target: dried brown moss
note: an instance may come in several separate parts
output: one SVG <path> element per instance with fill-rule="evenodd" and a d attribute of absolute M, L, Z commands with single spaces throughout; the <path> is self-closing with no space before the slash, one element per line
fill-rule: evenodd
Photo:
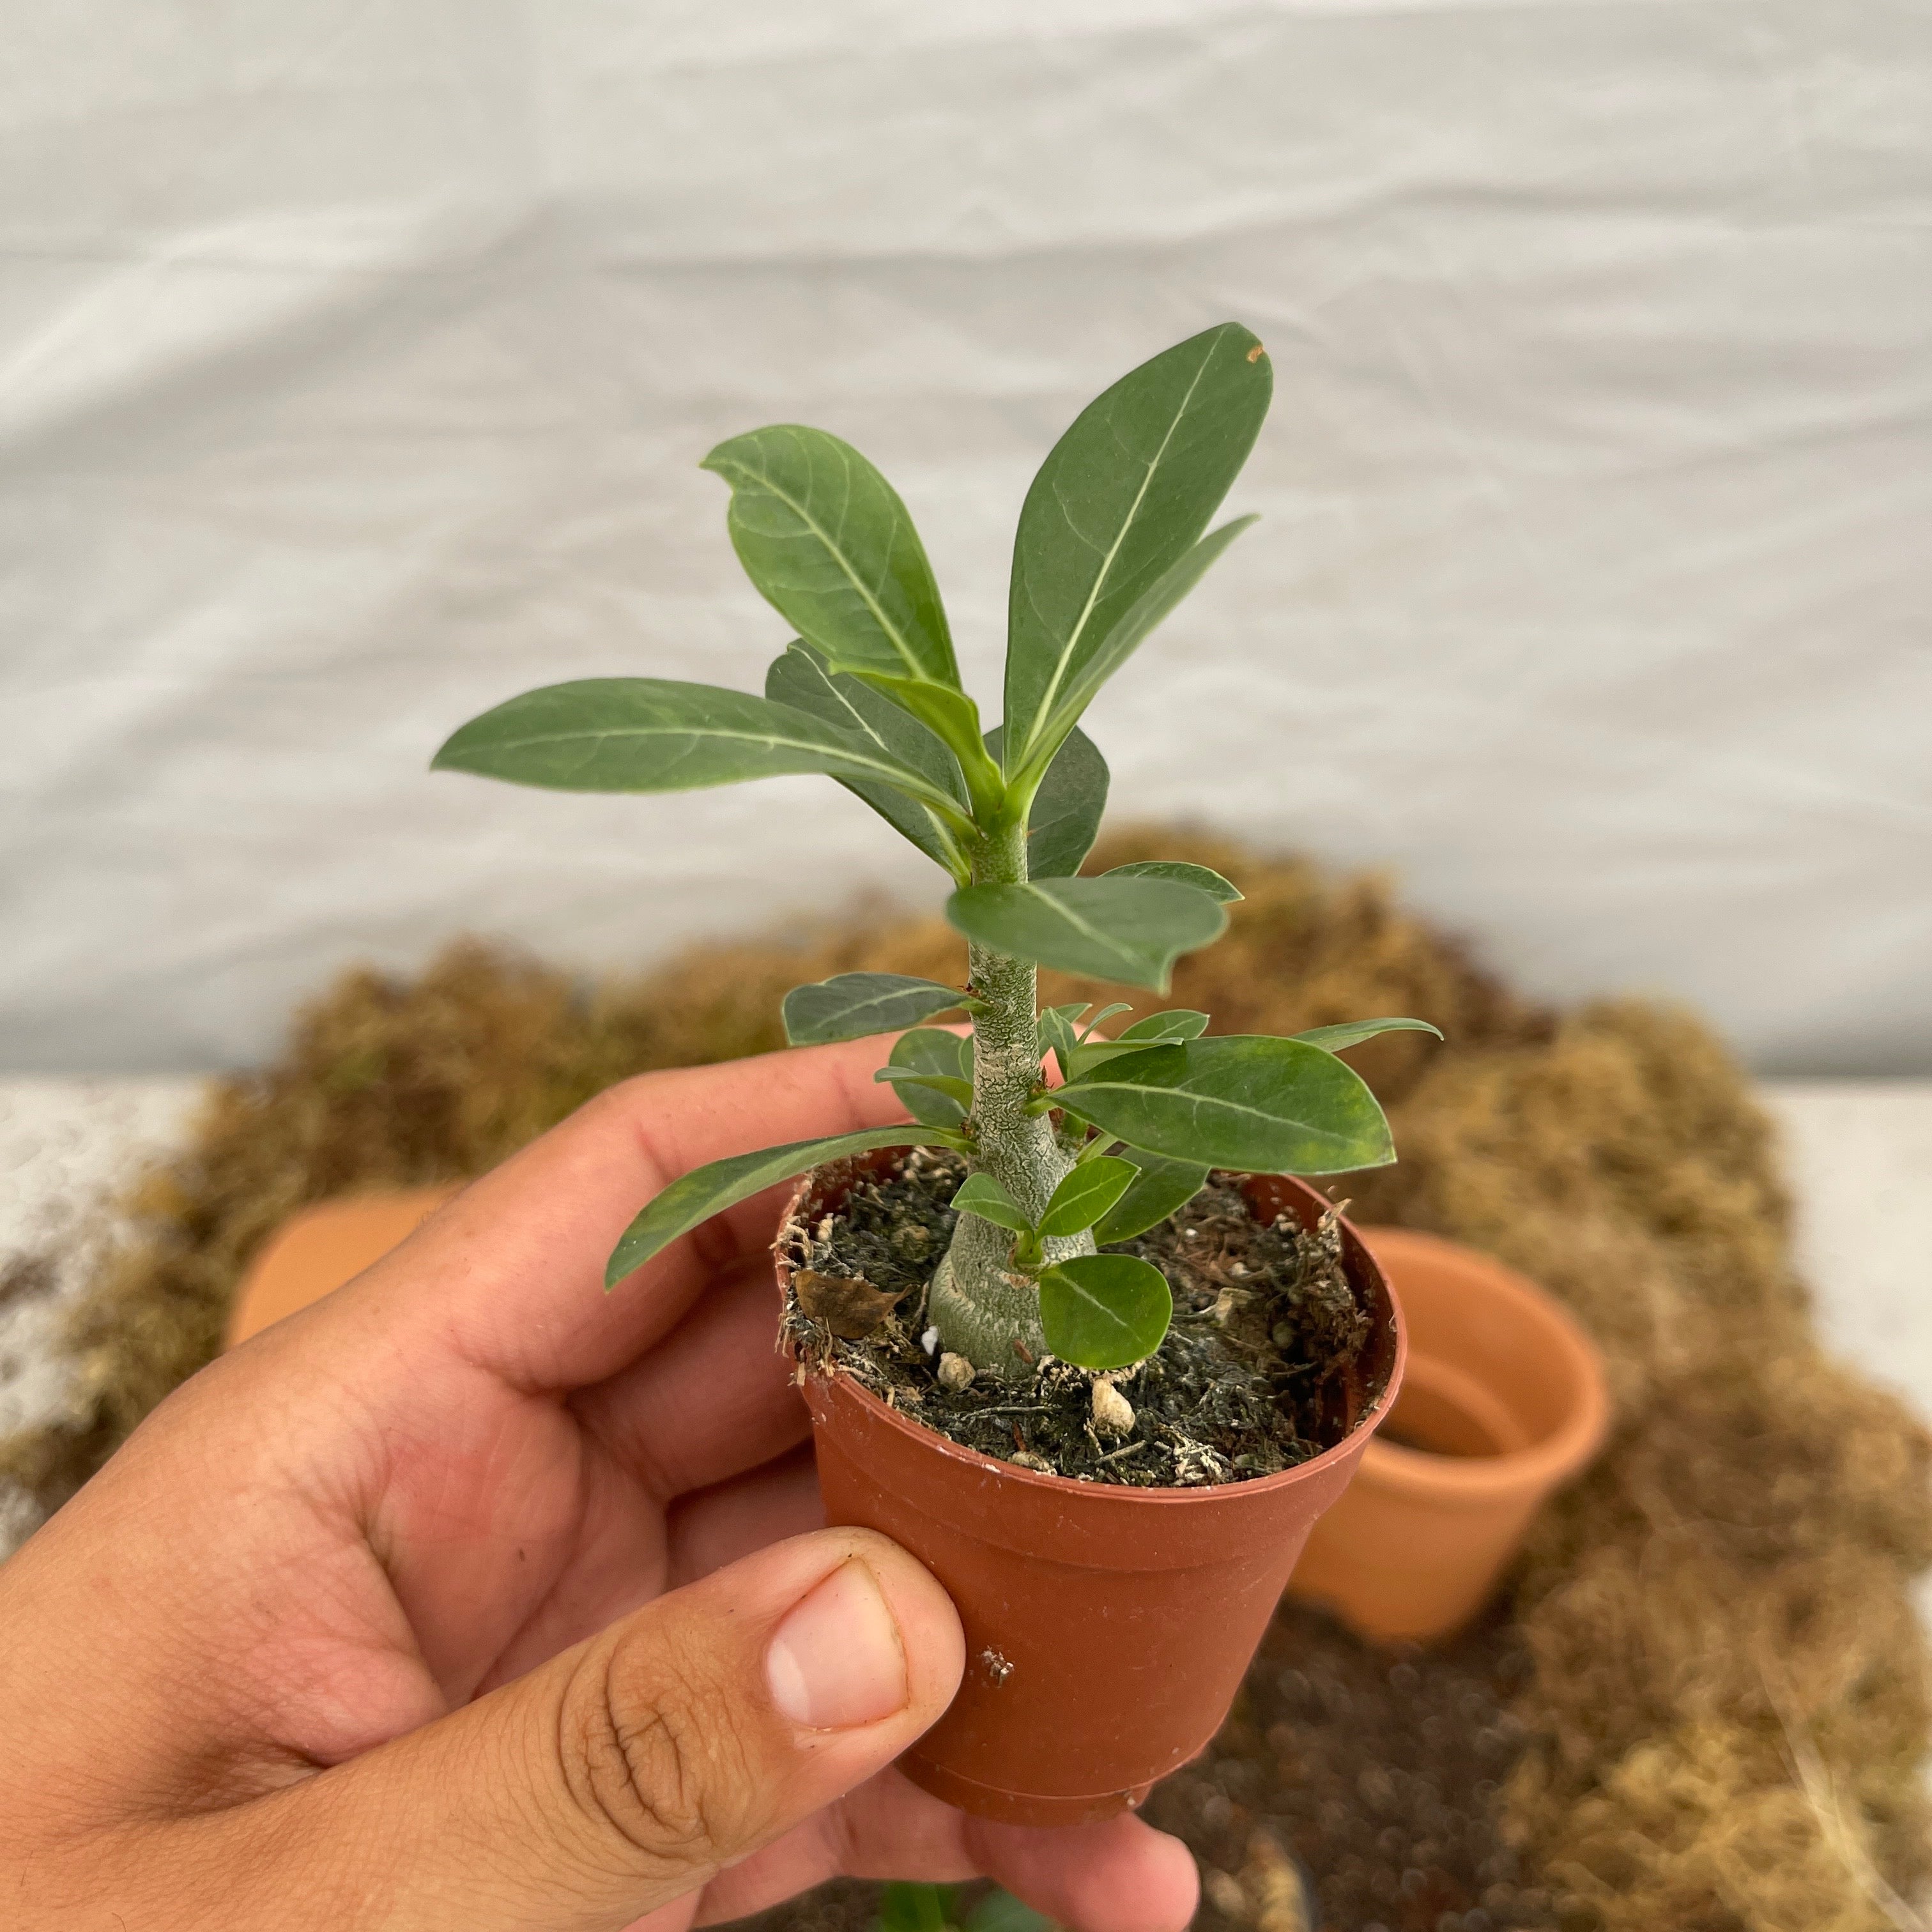
<path fill-rule="evenodd" d="M 1349 1181 L 1358 1216 L 1434 1228 L 1502 1255 L 1568 1300 L 1608 1353 L 1620 1424 L 1598 1470 L 1545 1515 L 1512 1586 L 1513 1643 L 1532 1660 L 1516 1711 L 1526 1742 L 1484 1816 L 1565 1927 L 1616 1932 L 1878 1932 L 1932 1868 L 1918 1767 L 1928 1730 L 1924 1656 L 1906 1585 L 1932 1558 L 1931 1444 L 1902 1406 L 1819 1354 L 1788 1257 L 1786 1210 L 1768 1126 L 1717 1042 L 1689 1017 L 1623 1004 L 1555 1019 L 1514 998 L 1368 880 L 1337 885 L 1296 862 L 1263 864 L 1218 841 L 1172 836 L 1115 840 L 1107 862 L 1157 854 L 1216 864 L 1247 891 L 1226 941 L 1181 964 L 1174 1001 L 1212 1010 L 1221 1030 L 1284 1030 L 1367 1013 L 1410 1012 L 1442 1026 L 1450 1044 L 1387 1035 L 1356 1056 L 1393 1113 L 1401 1166 Z M 351 975 L 303 1016 L 275 1067 L 214 1090 L 191 1153 L 150 1174 L 138 1195 L 139 1238 L 103 1266 L 72 1324 L 82 1396 L 78 1422 L 0 1445 L 0 1468 L 57 1503 L 166 1390 L 209 1355 L 236 1275 L 266 1232 L 301 1202 L 358 1187 L 430 1180 L 480 1171 L 614 1078 L 649 1066 L 720 1059 L 778 1044 L 778 1000 L 790 985 L 836 970 L 875 967 L 958 977 L 959 943 L 938 920 L 868 920 L 824 940 L 708 947 L 664 971 L 586 994 L 554 973 L 472 945 L 454 948 L 412 982 Z M 1309 1850 L 1332 1912 L 1376 1875 L 1328 1871 L 1292 1804 L 1265 1793 L 1306 1787 L 1313 1759 L 1360 1752 L 1360 1738 L 1307 1712 L 1222 1740 L 1250 1753 L 1254 1822 Z M 1211 1886 L 1204 1924 L 1254 1924 L 1262 1903 L 1245 1866 Z M 1360 1674 L 1360 1646 L 1300 1616 L 1311 1676 Z M 1426 1900 L 1391 1932 L 1484 1932 L 1484 1906 L 1451 1915 Z M 1099 991 L 1055 977 L 1052 998 Z"/>

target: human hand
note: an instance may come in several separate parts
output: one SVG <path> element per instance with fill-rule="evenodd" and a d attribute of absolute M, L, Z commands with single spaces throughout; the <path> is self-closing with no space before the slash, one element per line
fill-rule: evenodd
<path fill-rule="evenodd" d="M 0 1918 L 24 1931 L 241 1932 L 300 1924 L 409 1932 L 670 1932 L 753 1912 L 836 1874 L 952 1881 L 987 1874 L 1049 1916 L 1089 1932 L 1178 1932 L 1192 1913 L 1196 1880 L 1186 1850 L 1130 1816 L 1065 1832 L 1027 1831 L 964 1818 L 886 1768 L 946 1707 L 963 1665 L 958 1621 L 939 1586 L 905 1552 L 869 1532 L 822 1528 L 804 1407 L 772 1346 L 774 1192 L 697 1231 L 607 1297 L 602 1262 L 638 1204 L 682 1172 L 729 1152 L 904 1118 L 871 1076 L 876 1042 L 646 1076 L 611 1090 L 462 1193 L 398 1250 L 340 1291 L 210 1366 L 162 1404 L 94 1480 L 0 1570 Z"/>

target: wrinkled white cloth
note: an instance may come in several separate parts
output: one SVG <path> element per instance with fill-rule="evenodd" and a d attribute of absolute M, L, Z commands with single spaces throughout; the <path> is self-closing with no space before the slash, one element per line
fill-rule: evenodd
<path fill-rule="evenodd" d="M 1277 369 L 1274 414 L 1230 506 L 1265 516 L 1094 711 L 1121 817 L 1188 817 L 1346 865 L 1381 864 L 1518 981 L 1556 997 L 1628 986 L 1698 1001 L 1771 1070 L 1932 1070 L 1932 11 L 1886 0 L 333 0 L 210 14 L 186 0 L 71 0 L 15 24 L 0 71 L 0 1068 L 135 1071 L 232 1064 L 269 1046 L 292 1001 L 352 958 L 407 964 L 462 928 L 510 936 L 586 965 L 627 964 L 874 889 L 936 904 L 938 874 L 827 780 L 639 800 L 544 795 L 424 771 L 441 736 L 477 710 L 536 682 L 628 671 L 756 686 L 788 633 L 740 578 L 703 453 L 721 436 L 777 418 L 821 423 L 866 449 L 908 497 L 940 572 L 970 678 L 995 713 L 1007 542 L 1030 470 L 1079 404 L 1141 356 L 1224 316 L 1263 334 Z"/>

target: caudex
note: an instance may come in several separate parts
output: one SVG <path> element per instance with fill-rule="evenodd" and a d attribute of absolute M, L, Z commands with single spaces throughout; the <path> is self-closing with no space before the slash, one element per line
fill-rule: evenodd
<path fill-rule="evenodd" d="M 1132 1364 L 1158 1346 L 1172 1313 L 1166 1281 L 1148 1262 L 1103 1250 L 1154 1226 L 1194 1196 L 1212 1168 L 1310 1174 L 1374 1167 L 1394 1158 L 1382 1108 L 1337 1051 L 1415 1019 L 1370 1019 L 1286 1037 L 1208 1035 L 1204 1012 L 1156 1010 L 1102 1037 L 1126 1006 L 1038 1008 L 1040 965 L 1165 992 L 1174 960 L 1221 934 L 1235 888 L 1202 866 L 1151 861 L 1080 876 L 1108 789 L 1108 766 L 1079 722 L 1100 689 L 1255 518 L 1208 526 L 1254 443 L 1271 396 L 1270 361 L 1251 332 L 1229 322 L 1190 338 L 1131 371 L 1085 408 L 1051 452 L 1024 498 L 1013 549 L 1002 724 L 988 732 L 961 680 L 944 606 L 921 542 L 899 495 L 860 452 L 826 431 L 783 424 L 730 439 L 704 460 L 730 487 L 729 533 L 751 580 L 798 634 L 768 669 L 764 695 L 652 677 L 580 680 L 526 692 L 465 724 L 437 753 L 435 765 L 544 788 L 664 792 L 809 771 L 836 778 L 940 867 L 953 882 L 945 914 L 968 943 L 964 987 L 884 973 L 845 974 L 791 992 L 783 1016 L 794 1045 L 901 1033 L 878 1078 L 898 1088 L 914 1122 L 788 1144 L 718 1161 L 682 1177 L 643 1208 L 610 1258 L 611 1286 L 710 1216 L 819 1163 L 911 1143 L 944 1146 L 965 1158 L 955 1235 L 932 1280 L 928 1315 L 940 1346 L 993 1378 L 1018 1379 L 1048 1354 L 1095 1371 Z M 964 1014 L 970 1037 L 928 1022 Z"/>

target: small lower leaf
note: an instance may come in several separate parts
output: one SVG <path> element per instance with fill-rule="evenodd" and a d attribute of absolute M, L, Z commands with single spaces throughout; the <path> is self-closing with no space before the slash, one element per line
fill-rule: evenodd
<path fill-rule="evenodd" d="M 973 1072 L 970 1042 L 968 1037 L 938 1028 L 919 1028 L 904 1034 L 896 1044 L 888 1060 L 890 1066 L 970 1082 Z M 920 1087 L 899 1089 L 904 1102 L 917 1120 L 928 1126 L 944 1129 L 957 1128 L 963 1121 L 971 1103 L 952 1097 L 944 1091 Z"/>
<path fill-rule="evenodd" d="M 876 1083 L 890 1084 L 902 1088 L 918 1088 L 932 1090 L 953 1102 L 962 1109 L 962 1116 L 971 1108 L 974 1091 L 970 1082 L 957 1076 L 910 1068 L 889 1066 L 874 1071 L 874 1079 Z"/>
<path fill-rule="evenodd" d="M 1151 1354 L 1166 1332 L 1172 1313 L 1172 1292 L 1159 1268 L 1131 1255 L 1100 1254 L 1070 1258 L 1043 1270 L 1039 1278 L 1042 1333 L 1052 1353 L 1076 1366 L 1096 1370 L 1121 1368 Z"/>
<path fill-rule="evenodd" d="M 1071 1078 L 1077 1050 L 1077 1038 L 1072 1019 L 1064 1009 L 1047 1008 L 1040 1012 L 1039 1025 L 1042 1053 L 1051 1051 L 1058 1058 L 1063 1078 Z"/>
<path fill-rule="evenodd" d="M 1205 1183 L 1209 1170 L 1205 1166 L 1172 1160 L 1129 1147 L 1120 1156 L 1138 1169 L 1136 1177 L 1093 1230 L 1096 1243 L 1101 1246 L 1128 1240 L 1160 1223 L 1192 1199 Z"/>
<path fill-rule="evenodd" d="M 899 1125 L 788 1144 L 716 1161 L 689 1172 L 664 1188 L 634 1219 L 609 1258 L 605 1274 L 606 1288 L 614 1287 L 675 1240 L 717 1214 L 782 1180 L 791 1178 L 824 1162 L 886 1148 L 914 1144 L 928 1137 L 912 1127 Z M 932 1138 L 949 1142 L 953 1137 L 937 1134 Z"/>
<path fill-rule="evenodd" d="M 957 890 L 946 902 L 946 915 L 954 927 L 982 946 L 1042 964 L 1163 991 L 1174 958 L 1210 943 L 1225 929 L 1228 916 L 1218 904 L 1193 887 L 1154 879 L 1057 878 L 1018 884 L 979 884 Z"/>
<path fill-rule="evenodd" d="M 1385 1032 L 1402 1030 L 1424 1031 L 1440 1040 L 1444 1037 L 1440 1030 L 1430 1022 L 1408 1018 L 1382 1018 L 1314 1028 L 1297 1034 L 1290 1037 L 1332 1053 L 1340 1052 Z"/>
<path fill-rule="evenodd" d="M 958 988 L 923 979 L 895 974 L 858 972 L 845 974 L 791 989 L 783 1002 L 783 1019 L 789 1042 L 794 1046 L 826 1043 L 915 1026 L 938 1014 L 968 1005 L 970 997 Z"/>
<path fill-rule="evenodd" d="M 951 1204 L 956 1212 L 968 1212 L 1016 1233 L 1032 1233 L 1034 1224 L 994 1176 L 983 1171 L 970 1174 L 955 1195 Z"/>
<path fill-rule="evenodd" d="M 1204 1033 L 1210 1022 L 1210 1015 L 1192 1010 L 1169 1010 L 1150 1014 L 1128 1026 L 1118 1036 L 1118 1041 L 1150 1043 L 1184 1041 L 1196 1038 Z"/>
<path fill-rule="evenodd" d="M 1156 1045 L 1114 1058 L 1053 1093 L 1053 1104 L 1133 1146 L 1181 1161 L 1261 1172 L 1330 1173 L 1386 1165 L 1395 1158 L 1386 1119 L 1370 1090 L 1347 1064 L 1307 1042 L 1261 1036 L 1218 1036 L 1178 1044 Z"/>
<path fill-rule="evenodd" d="M 1136 1169 L 1127 1161 L 1102 1154 L 1077 1165 L 1058 1183 L 1038 1224 L 1040 1234 L 1048 1238 L 1068 1237 L 1084 1232 L 1102 1218 L 1133 1182 Z"/>
<path fill-rule="evenodd" d="M 1160 878 L 1192 886 L 1206 892 L 1219 902 L 1230 903 L 1240 901 L 1244 896 L 1225 877 L 1210 868 L 1184 862 L 1169 861 L 1142 861 L 1126 863 L 1109 869 L 1100 877 L 1138 877 Z"/>

